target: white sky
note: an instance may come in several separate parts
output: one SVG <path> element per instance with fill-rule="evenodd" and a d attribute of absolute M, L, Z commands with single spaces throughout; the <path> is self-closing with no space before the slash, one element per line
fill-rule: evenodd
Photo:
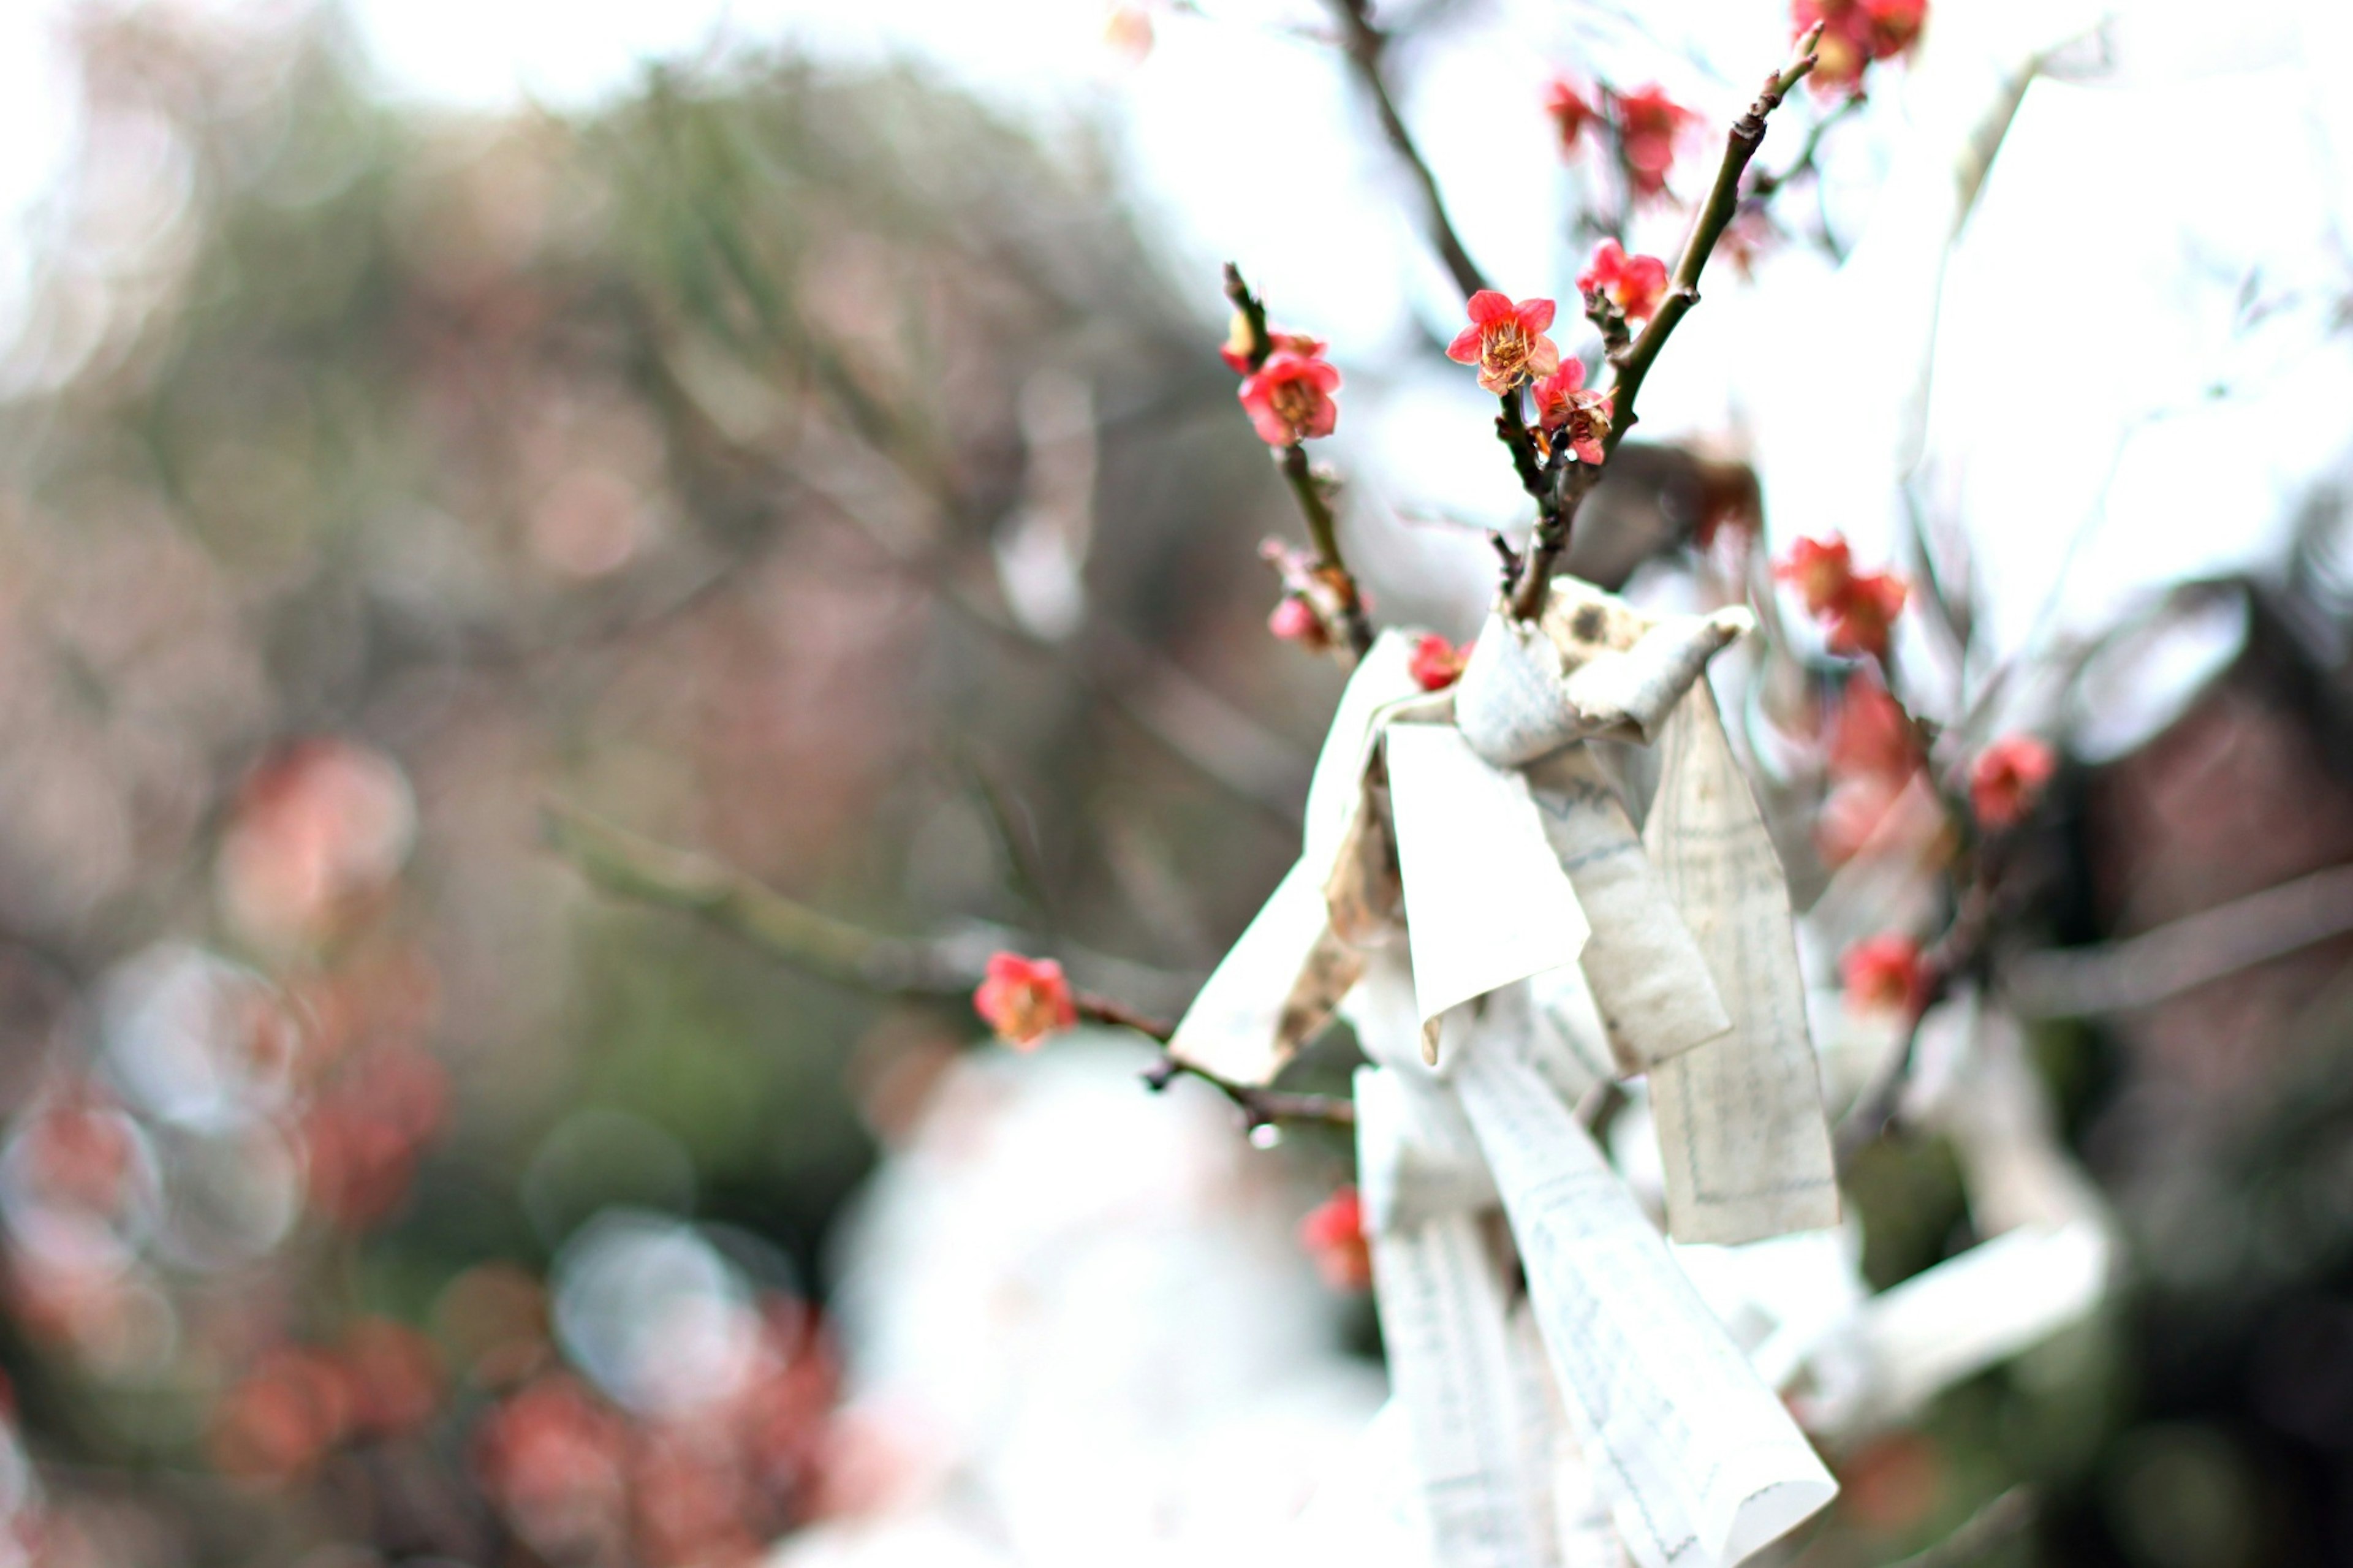
<path fill-rule="evenodd" d="M 2329 73 L 2353 58 L 2353 8 L 2340 0 L 2124 0 L 2111 76 L 2098 85 L 2036 84 L 1938 291 L 1899 267 L 1841 278 L 1803 254 L 1767 265 L 1757 287 L 1714 286 L 1645 395 L 1646 430 L 1745 431 L 1758 446 L 1777 536 L 1843 526 L 1867 559 L 1893 549 L 1882 449 L 1895 439 L 1904 327 L 1943 310 L 1923 482 L 1959 508 L 1989 565 L 1994 632 L 2005 648 L 2025 640 L 2063 563 L 2073 561 L 2060 621 L 2091 626 L 2151 584 L 2264 557 L 2310 481 L 2353 452 L 2353 338 L 2324 329 L 2353 271 L 2335 225 L 2353 220 L 2353 107 Z M 1328 335 L 1351 382 L 1335 457 L 1377 500 L 1508 522 L 1517 495 L 1487 429 L 1488 402 L 1462 377 L 1407 352 L 1416 323 L 1446 331 L 1460 309 L 1418 241 L 1396 174 L 1328 53 L 1284 29 L 1321 17 L 1316 0 L 1204 0 L 1214 19 L 1165 18 L 1151 58 L 1130 69 L 1103 46 L 1103 0 L 348 0 L 390 91 L 426 100 L 491 106 L 526 94 L 575 105 L 628 82 L 641 57 L 697 50 L 719 30 L 855 60 L 912 54 L 942 76 L 1043 121 L 1102 117 L 1123 142 L 1140 196 L 1213 300 L 1213 263 L 1237 258 L 1289 322 Z M 1658 79 L 1723 124 L 1785 42 L 1776 0 L 1683 0 L 1642 7 L 1668 20 L 1653 40 L 1613 22 L 1619 0 L 1491 0 L 1411 64 L 1412 116 L 1474 254 L 1513 293 L 1567 295 L 1581 262 L 1560 230 L 1565 180 L 1535 100 L 1554 64 L 1580 61 L 1627 82 Z M 0 0 L 0 215 L 25 211 L 71 142 L 70 107 L 48 39 L 67 0 Z M 1835 207 L 1851 236 L 1876 209 L 1889 169 L 1943 155 L 1934 146 L 1954 86 L 1924 68 L 1920 80 L 1894 79 L 1832 143 Z M 1945 67 L 1964 43 L 2029 37 L 2067 0 L 1940 0 L 1927 52 Z M 1454 583 L 1461 619 L 1473 616 L 1487 563 L 1445 534 L 1363 540 L 1400 581 Z M 0 247 L 0 297 L 22 268 L 22 247 Z M 2276 310 L 2252 326 L 2239 309 L 2247 289 Z M 1643 247 L 1672 249 L 1674 220 Z M 180 0 L 216 5 L 294 0 Z"/>

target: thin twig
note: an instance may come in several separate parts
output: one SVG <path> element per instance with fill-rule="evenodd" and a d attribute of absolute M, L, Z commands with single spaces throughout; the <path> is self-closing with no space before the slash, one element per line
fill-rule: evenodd
<path fill-rule="evenodd" d="M 1176 1030 L 1174 1025 L 1143 1013 L 1115 999 L 1083 991 L 1072 996 L 1075 1008 L 1081 1018 L 1131 1029 L 1163 1046 L 1162 1058 L 1143 1074 L 1144 1081 L 1155 1093 L 1164 1091 L 1177 1076 L 1192 1076 L 1218 1089 L 1243 1111 L 1248 1128 L 1282 1123 L 1307 1123 L 1345 1128 L 1355 1124 L 1355 1107 L 1350 1099 L 1277 1090 L 1242 1083 L 1173 1056 L 1166 1049 Z"/>
<path fill-rule="evenodd" d="M 1944 933 L 1921 955 L 1918 963 L 1919 979 L 1902 1048 L 1862 1097 L 1840 1128 L 1837 1154 L 1841 1172 L 1865 1148 L 1877 1140 L 1891 1124 L 1915 1060 L 1921 1024 L 1928 1009 L 1947 994 L 1954 980 L 1977 964 L 1992 928 L 1999 868 L 1991 866 L 1969 889 Z"/>
<path fill-rule="evenodd" d="M 1818 173 L 1818 156 L 1829 130 L 1858 110 L 1865 100 L 1859 92 L 1850 96 L 1813 123 L 1797 158 L 1781 172 L 1761 171 L 1752 183 L 1748 198 L 1751 203 L 1761 203 L 1784 187 L 1807 175 Z"/>
<path fill-rule="evenodd" d="M 2090 947 L 2033 953 L 2014 961 L 2001 973 L 2003 991 L 2014 1007 L 2029 1017 L 2085 1016 L 2151 1005 L 2221 978 L 2353 931 L 2353 866 L 2335 866 L 2202 910 L 2130 937 Z"/>
<path fill-rule="evenodd" d="M 1323 485 L 1314 471 L 1302 442 L 1293 442 L 1276 449 L 1276 461 L 1303 513 L 1316 556 L 1317 570 L 1335 595 L 1345 645 L 1359 658 L 1373 646 L 1374 635 L 1356 580 L 1345 563 L 1337 540 L 1337 521 Z M 1248 325 L 1250 336 L 1250 364 L 1253 372 L 1262 367 L 1272 350 L 1264 303 L 1250 289 L 1236 266 L 1229 262 L 1224 268 L 1224 292 Z"/>
<path fill-rule="evenodd" d="M 1353 1101 L 1345 1098 L 1275 1090 L 1236 1081 L 1165 1052 L 1161 1060 L 1142 1075 L 1145 1085 L 1155 1092 L 1163 1091 L 1179 1076 L 1191 1076 L 1219 1090 L 1242 1112 L 1250 1129 L 1278 1124 L 1311 1124 L 1352 1129 L 1356 1120 Z"/>
<path fill-rule="evenodd" d="M 979 921 L 928 938 L 890 935 L 835 918 L 786 897 L 718 858 L 655 841 L 563 803 L 545 803 L 542 828 L 549 844 L 595 886 L 609 894 L 694 915 L 807 973 L 886 995 L 967 997 L 985 975 L 988 958 L 997 951 L 1036 951 L 1046 943 L 1022 932 Z M 1056 942 L 1075 969 L 1166 1004 L 1183 1000 L 1194 988 L 1193 979 Z"/>
<path fill-rule="evenodd" d="M 543 810 L 543 829 L 550 844 L 605 891 L 696 915 L 805 972 L 869 991 L 899 995 L 966 996 L 983 977 L 991 953 L 1030 946 L 1017 933 L 984 926 L 931 940 L 889 936 L 823 914 L 771 889 L 715 858 L 659 844 L 563 804 L 549 803 Z M 1250 1128 L 1281 1123 L 1353 1127 L 1356 1110 L 1348 1099 L 1275 1090 L 1238 1082 L 1166 1053 L 1174 1026 L 1135 1006 L 1097 993 L 1081 992 L 1072 996 L 1076 1011 L 1084 1019 L 1134 1030 L 1164 1047 L 1162 1058 L 1144 1077 L 1156 1092 L 1180 1075 L 1195 1077 L 1220 1091 L 1242 1111 Z"/>
<path fill-rule="evenodd" d="M 604 891 L 691 913 L 817 976 L 868 989 L 896 994 L 947 995 L 972 990 L 997 943 L 985 938 L 909 939 L 888 936 L 828 916 L 776 892 L 712 858 L 658 843 L 563 804 L 550 803 L 543 807 L 543 829 L 550 845 Z"/>
<path fill-rule="evenodd" d="M 1741 179 L 1763 141 L 1767 118 L 1819 62 L 1814 48 L 1821 34 L 1819 24 L 1799 40 L 1792 62 L 1767 79 L 1749 110 L 1734 123 L 1708 198 L 1696 216 L 1666 294 L 1643 331 L 1622 353 L 1613 354 L 1611 427 L 1603 440 L 1604 463 L 1639 417 L 1635 405 L 1644 379 L 1680 321 L 1698 300 L 1698 283 L 1708 259 L 1737 209 Z M 1548 496 L 1539 496 L 1539 519 L 1511 605 L 1518 619 L 1532 620 L 1542 611 L 1554 571 L 1567 549 L 1577 510 L 1601 477 L 1601 466 L 1577 463 L 1559 477 Z"/>
<path fill-rule="evenodd" d="M 1604 449 L 1613 450 L 1639 418 L 1634 405 L 1645 376 L 1681 320 L 1699 300 L 1698 285 L 1706 263 L 1737 210 L 1740 181 L 1763 141 L 1769 115 L 1818 64 L 1819 23 L 1798 42 L 1796 58 L 1768 79 L 1747 111 L 1736 121 L 1728 135 L 1725 153 L 1658 310 L 1637 339 L 1614 379 L 1613 419 Z"/>
<path fill-rule="evenodd" d="M 1358 81 L 1372 104 L 1389 143 L 1419 188 L 1430 243 L 1465 299 L 1489 286 L 1464 246 L 1447 212 L 1439 184 L 1402 120 L 1386 78 L 1383 58 L 1390 38 L 1371 21 L 1368 0 L 1330 0 L 1343 29 L 1344 52 Z"/>

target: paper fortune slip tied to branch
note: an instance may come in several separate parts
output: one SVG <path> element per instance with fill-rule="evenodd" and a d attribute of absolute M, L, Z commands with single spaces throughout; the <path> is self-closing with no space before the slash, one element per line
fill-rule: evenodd
<path fill-rule="evenodd" d="M 1837 1222 L 1836 1191 L 1783 873 L 1717 718 L 1705 666 L 1749 626 L 1746 611 L 1656 617 L 1586 584 L 1562 578 L 1536 624 L 1491 615 L 1459 682 L 1439 694 L 1421 693 L 1408 670 L 1409 636 L 1385 635 L 1353 675 L 1314 770 L 1299 860 L 1215 973 L 1171 1040 L 1177 1057 L 1241 1082 L 1270 1079 L 1335 1010 L 1347 1017 L 1371 1066 L 1357 1075 L 1359 1173 L 1398 1419 L 1434 1563 L 1550 1568 L 1569 1541 L 1590 1538 L 1600 1506 L 1642 1568 L 1736 1563 L 1824 1504 L 1836 1489 L 1778 1398 L 1758 1379 L 1569 1108 L 1606 1077 L 1649 1075 L 1675 1239 L 1738 1242 Z M 1660 784 L 1640 834 L 1596 739 L 1658 747 Z M 1535 1327 L 1511 1328 L 1514 1256 Z"/>

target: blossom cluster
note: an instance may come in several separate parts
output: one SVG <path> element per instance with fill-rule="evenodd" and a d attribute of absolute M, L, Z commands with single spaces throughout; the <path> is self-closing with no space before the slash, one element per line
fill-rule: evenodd
<path fill-rule="evenodd" d="M 1656 83 L 1625 93 L 1602 85 L 1589 97 L 1567 73 L 1556 74 L 1546 89 L 1545 106 L 1555 124 L 1564 156 L 1576 153 L 1588 126 L 1613 130 L 1630 186 L 1638 197 L 1652 200 L 1665 195 L 1681 134 L 1697 117 L 1694 111 L 1677 103 Z"/>
<path fill-rule="evenodd" d="M 1908 591 L 1902 579 L 1887 573 L 1865 574 L 1854 572 L 1850 547 L 1835 533 L 1825 540 L 1801 538 L 1774 568 L 1776 577 L 1796 588 L 1808 612 L 1826 626 L 1831 652 L 1853 657 L 1868 656 L 1885 660 L 1894 623 L 1907 600 Z"/>
<path fill-rule="evenodd" d="M 1793 31 L 1799 37 L 1818 25 L 1823 29 L 1816 49 L 1819 62 L 1810 79 L 1817 93 L 1860 93 L 1867 67 L 1904 53 L 1916 41 L 1926 21 L 1926 0 L 1795 0 L 1792 10 Z"/>

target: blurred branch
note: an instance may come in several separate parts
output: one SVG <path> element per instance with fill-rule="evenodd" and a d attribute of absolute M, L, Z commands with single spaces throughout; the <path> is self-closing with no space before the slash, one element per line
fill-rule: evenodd
<path fill-rule="evenodd" d="M 2010 1488 L 1985 1503 L 1950 1534 L 1920 1552 L 1891 1564 L 1888 1568 L 1958 1568 L 1977 1561 L 2031 1527 L 2037 1513 L 2037 1499 L 2031 1488 L 2021 1483 Z"/>
<path fill-rule="evenodd" d="M 893 937 L 830 917 L 778 893 L 713 858 L 660 844 L 559 802 L 543 806 L 543 827 L 549 844 L 604 892 L 694 914 L 802 971 L 835 982 L 888 994 L 965 998 L 983 978 L 991 953 L 1035 947 L 1017 933 L 985 925 L 932 939 Z M 1133 1005 L 1096 993 L 1079 992 L 1072 999 L 1082 1018 L 1134 1030 L 1165 1047 L 1161 1060 L 1145 1073 L 1145 1081 L 1156 1093 L 1180 1075 L 1197 1078 L 1219 1090 L 1244 1112 L 1249 1127 L 1287 1122 L 1353 1127 L 1354 1105 L 1346 1099 L 1273 1090 L 1234 1081 L 1165 1053 L 1175 1026 Z M 1108 968 L 1113 961 L 1073 957 L 1073 963 Z M 1161 976 L 1166 990 L 1178 984 L 1174 976 Z"/>
<path fill-rule="evenodd" d="M 543 828 L 549 844 L 605 892 L 692 913 L 814 975 L 867 989 L 893 994 L 952 995 L 968 992 L 979 983 L 987 956 L 1002 943 L 979 935 L 931 940 L 893 938 L 830 917 L 774 891 L 715 858 L 650 840 L 566 805 L 551 801 L 543 806 Z"/>
<path fill-rule="evenodd" d="M 2085 948 L 2030 953 L 2005 965 L 2001 976 L 2005 995 L 2024 1016 L 2047 1018 L 2092 1016 L 2150 1005 L 2258 964 L 2353 931 L 2353 865 L 2326 868 L 2187 916 L 2129 938 Z"/>
<path fill-rule="evenodd" d="M 1277 449 L 1277 462 L 1304 516 L 1320 574 L 1325 576 L 1339 602 L 1345 641 L 1359 658 L 1371 647 L 1374 637 L 1356 580 L 1345 564 L 1337 542 L 1336 519 L 1324 487 L 1311 468 L 1303 443 L 1295 441 Z M 1235 264 L 1228 262 L 1224 268 L 1224 292 L 1247 323 L 1251 338 L 1250 363 L 1252 373 L 1261 368 L 1271 353 L 1272 343 L 1263 302 L 1250 289 Z"/>
<path fill-rule="evenodd" d="M 1371 101 L 1389 143 L 1419 185 L 1430 239 L 1457 287 L 1465 298 L 1489 286 L 1458 235 L 1447 212 L 1439 184 L 1401 118 L 1386 78 L 1383 58 L 1389 38 L 1369 17 L 1369 0 L 1330 0 L 1342 26 L 1344 52 L 1359 83 Z"/>
<path fill-rule="evenodd" d="M 1740 181 L 1765 138 L 1767 119 L 1789 91 L 1816 68 L 1821 26 L 1818 24 L 1799 40 L 1792 61 L 1767 79 L 1757 99 L 1731 128 L 1723 159 L 1657 311 L 1615 368 L 1613 423 L 1604 446 L 1612 452 L 1638 419 L 1635 403 L 1647 373 L 1683 318 L 1699 300 L 1698 284 L 1706 263 L 1737 210 Z"/>
<path fill-rule="evenodd" d="M 1077 682 L 1128 718 L 1208 780 L 1286 825 L 1295 825 L 1309 766 L 1300 748 L 1225 700 L 1178 666 L 1102 618 L 1091 615 L 1078 636 L 1062 644 L 1041 641 L 958 578 L 945 552 L 935 541 L 910 539 L 875 521 L 866 499 L 828 479 L 815 464 L 785 465 L 758 442 L 737 438 L 712 416 L 667 352 L 652 357 L 679 406 L 691 412 L 704 437 L 764 467 L 777 483 L 797 486 L 822 500 L 950 610 L 1008 646 L 1050 658 Z M 929 503 L 953 513 L 965 505 L 961 497 L 935 489 L 920 472 L 908 470 L 886 449 L 871 447 Z"/>
<path fill-rule="evenodd" d="M 1779 172 L 1761 171 L 1751 185 L 1748 200 L 1759 205 L 1784 187 L 1807 175 L 1818 174 L 1818 154 L 1830 129 L 1859 110 L 1867 100 L 1859 92 L 1850 96 L 1814 122 L 1799 154 L 1788 167 Z"/>
<path fill-rule="evenodd" d="M 1747 111 L 1735 121 L 1708 197 L 1697 216 L 1663 299 L 1642 331 L 1621 353 L 1612 353 L 1611 426 L 1603 441 L 1605 464 L 1639 417 L 1635 403 L 1648 373 L 1682 319 L 1698 300 L 1698 284 L 1706 263 L 1738 208 L 1740 181 L 1763 141 L 1768 116 L 1815 67 L 1821 26 L 1818 24 L 1799 40 L 1792 61 L 1767 79 Z M 1578 463 L 1556 474 L 1537 496 L 1539 517 L 1512 602 L 1514 616 L 1530 621 L 1540 613 L 1560 559 L 1567 549 L 1577 510 L 1599 479 L 1602 466 Z"/>

